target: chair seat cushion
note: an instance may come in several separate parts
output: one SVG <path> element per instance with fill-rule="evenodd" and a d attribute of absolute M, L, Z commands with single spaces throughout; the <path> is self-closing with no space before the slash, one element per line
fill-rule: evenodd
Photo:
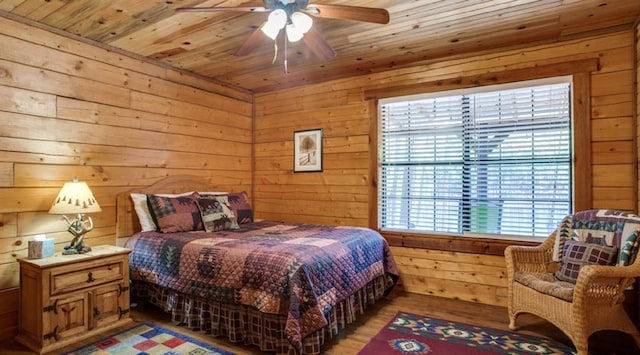
<path fill-rule="evenodd" d="M 518 272 L 514 273 L 514 280 L 523 285 L 545 294 L 570 302 L 572 303 L 575 284 L 559 280 L 555 277 L 553 273 Z"/>

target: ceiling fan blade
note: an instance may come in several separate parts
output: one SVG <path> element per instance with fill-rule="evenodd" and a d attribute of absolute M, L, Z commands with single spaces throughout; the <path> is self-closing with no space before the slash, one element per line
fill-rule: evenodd
<path fill-rule="evenodd" d="M 306 12 L 313 16 L 322 18 L 343 19 L 383 24 L 387 24 L 389 21 L 389 14 L 386 9 L 341 5 L 311 4 L 306 7 L 305 12 Z"/>
<path fill-rule="evenodd" d="M 312 27 L 304 36 L 303 39 L 306 44 L 317 57 L 325 61 L 333 59 L 336 55 L 335 51 L 328 43 L 320 33 L 319 31 Z"/>
<path fill-rule="evenodd" d="M 263 7 L 182 7 L 175 10 L 177 12 L 214 12 L 225 11 L 246 12 L 266 12 L 270 11 Z"/>
<path fill-rule="evenodd" d="M 241 56 L 248 55 L 251 51 L 257 47 L 265 40 L 266 36 L 262 33 L 261 28 L 266 24 L 266 20 L 248 37 L 240 48 L 236 51 L 235 56 Z"/>

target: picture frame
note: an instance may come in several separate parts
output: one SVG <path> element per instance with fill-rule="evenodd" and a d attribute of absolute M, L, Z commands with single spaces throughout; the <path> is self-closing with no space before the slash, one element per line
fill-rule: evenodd
<path fill-rule="evenodd" d="M 321 172 L 323 168 L 322 164 L 323 160 L 323 129 L 314 129 L 310 130 L 294 131 L 294 172 Z"/>

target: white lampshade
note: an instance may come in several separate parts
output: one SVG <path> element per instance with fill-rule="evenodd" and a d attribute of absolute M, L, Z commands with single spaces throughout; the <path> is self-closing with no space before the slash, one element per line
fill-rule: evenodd
<path fill-rule="evenodd" d="M 95 199 L 88 185 L 84 182 L 79 182 L 74 178 L 74 182 L 68 182 L 64 184 L 57 197 L 54 201 L 49 211 L 50 214 L 80 214 L 100 212 L 101 208 Z"/>
<path fill-rule="evenodd" d="M 273 11 L 269 14 L 267 23 L 261 28 L 262 32 L 270 38 L 274 40 L 277 36 L 280 30 L 285 27 L 287 20 L 287 13 L 282 9 L 278 9 Z"/>
<path fill-rule="evenodd" d="M 294 24 L 288 24 L 286 27 L 286 32 L 287 38 L 289 42 L 296 42 L 303 38 L 303 33 L 298 30 Z"/>
<path fill-rule="evenodd" d="M 296 30 L 302 34 L 307 33 L 310 29 L 313 23 L 313 19 L 309 16 L 301 12 L 295 11 L 291 16 L 291 21 L 295 26 Z"/>

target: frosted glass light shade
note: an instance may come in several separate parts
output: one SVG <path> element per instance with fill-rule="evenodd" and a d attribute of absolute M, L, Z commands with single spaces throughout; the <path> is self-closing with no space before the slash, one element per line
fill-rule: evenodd
<path fill-rule="evenodd" d="M 301 12 L 295 11 L 291 16 L 291 21 L 295 27 L 297 31 L 303 34 L 307 33 L 310 29 L 313 23 L 313 19 L 309 16 Z"/>
<path fill-rule="evenodd" d="M 273 11 L 269 14 L 267 23 L 263 27 L 262 25 L 261 31 L 266 35 L 274 41 L 280 30 L 285 27 L 287 20 L 287 15 L 285 11 L 281 9 L 278 9 Z"/>
<path fill-rule="evenodd" d="M 287 15 L 285 11 L 281 9 L 277 9 L 270 13 L 268 17 L 268 22 L 273 23 L 273 25 L 281 29 L 282 28 L 284 27 L 287 21 Z"/>
<path fill-rule="evenodd" d="M 303 38 L 303 33 L 299 32 L 298 30 L 294 24 L 288 24 L 286 27 L 286 32 L 287 38 L 289 42 L 296 42 Z"/>
<path fill-rule="evenodd" d="M 80 214 L 100 212 L 101 209 L 89 187 L 85 182 L 78 182 L 76 178 L 74 181 L 65 183 L 53 203 L 49 211 L 50 214 Z"/>
<path fill-rule="evenodd" d="M 261 29 L 261 30 L 265 35 L 273 40 L 275 40 L 280 30 L 280 28 L 277 28 L 273 26 L 270 26 L 269 23 L 266 23 Z"/>

